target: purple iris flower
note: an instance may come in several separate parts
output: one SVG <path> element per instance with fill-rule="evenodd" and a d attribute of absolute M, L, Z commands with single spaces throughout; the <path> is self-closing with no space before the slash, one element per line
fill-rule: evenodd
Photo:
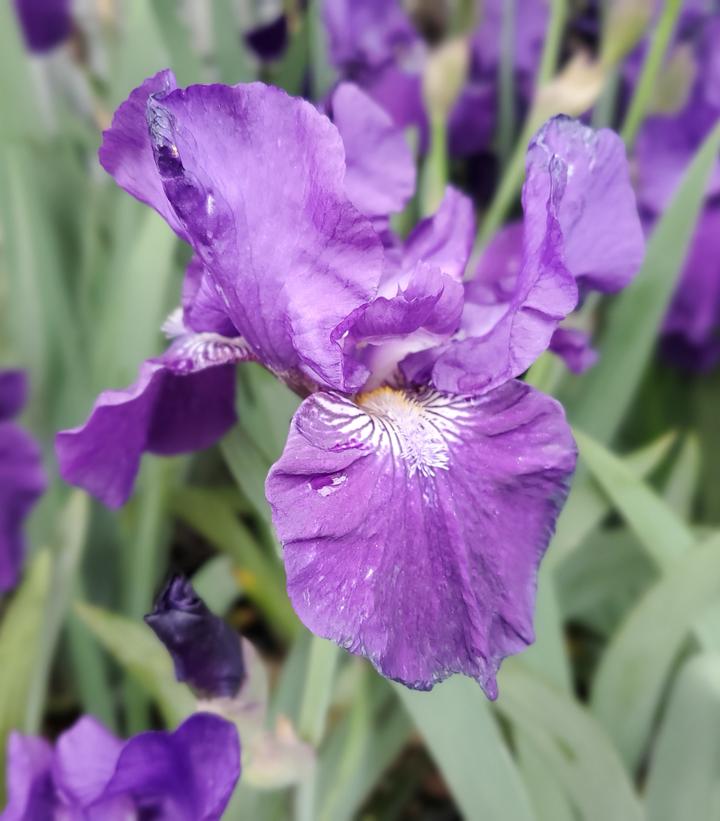
<path fill-rule="evenodd" d="M 419 126 L 423 144 L 427 138 L 428 121 L 422 95 L 422 75 L 428 52 L 427 44 L 399 0 L 369 0 L 360 4 L 349 0 L 323 0 L 323 18 L 328 33 L 331 59 L 343 75 L 359 85 L 389 112 L 398 126 Z M 450 115 L 449 130 L 450 150 L 454 155 L 465 156 L 488 148 L 494 135 L 497 118 L 497 76 L 500 58 L 503 6 L 502 0 L 486 0 L 482 5 L 481 17 L 470 39 L 471 61 L 466 85 Z M 519 107 L 526 105 L 532 94 L 535 74 L 540 60 L 549 11 L 547 0 L 528 0 L 515 17 L 514 56 L 516 87 Z"/>
<path fill-rule="evenodd" d="M 212 613 L 196 593 L 188 580 L 180 576 L 174 576 L 168 582 L 156 601 L 153 612 L 144 618 L 163 643 L 173 659 L 177 679 L 188 684 L 205 698 L 220 697 L 234 697 L 238 692 L 245 678 L 245 667 L 239 636 L 225 621 Z"/>
<path fill-rule="evenodd" d="M 132 489 L 143 451 L 166 455 L 193 451 L 212 445 L 234 424 L 234 363 L 257 359 L 302 392 L 316 385 L 346 389 L 345 358 L 340 342 L 328 343 L 330 334 L 346 316 L 373 296 L 379 282 L 383 251 L 370 218 L 387 224 L 387 212 L 401 209 L 413 192 L 415 171 L 411 153 L 385 113 L 356 87 L 339 86 L 331 101 L 336 127 L 307 103 L 289 100 L 283 92 L 257 84 L 237 87 L 211 86 L 177 90 L 173 73 L 164 70 L 141 85 L 118 110 L 100 148 L 100 162 L 122 187 L 157 210 L 195 251 L 183 286 L 182 307 L 164 326 L 172 342 L 164 355 L 143 362 L 138 380 L 128 389 L 103 392 L 84 426 L 58 434 L 56 444 L 61 475 L 116 508 L 125 503 Z M 174 133 L 176 104 L 183 107 L 179 117 L 193 122 L 193 139 L 216 147 L 208 177 L 193 146 L 188 146 L 180 162 Z M 202 111 L 207 104 L 222 113 L 232 134 L 224 147 Z M 227 158 L 238 150 L 244 164 L 227 187 L 219 185 Z M 275 222 L 293 225 L 293 234 L 276 235 Z M 238 137 L 234 132 L 238 119 L 247 125 L 251 117 L 259 118 Z M 237 246 L 239 227 L 252 241 Z M 197 164 L 190 187 L 184 168 Z M 249 274 L 238 280 L 237 265 Z M 252 201 L 242 201 L 246 190 L 252 191 Z M 271 145 L 266 135 L 278 135 Z"/>
<path fill-rule="evenodd" d="M 677 113 L 653 115 L 646 121 L 638 136 L 636 151 L 638 197 L 650 226 L 669 204 L 683 174 L 699 146 L 720 117 L 720 15 L 716 13 L 704 16 L 702 24 L 692 28 L 680 45 L 691 48 L 695 69 L 694 78 L 684 105 Z M 682 366 L 696 370 L 707 370 L 720 362 L 720 267 L 717 262 L 720 251 L 720 162 L 718 160 L 709 180 L 704 211 L 700 217 L 680 279 L 664 323 L 664 351 Z"/>
<path fill-rule="evenodd" d="M 17 17 L 28 49 L 36 53 L 44 53 L 50 51 L 69 37 L 72 28 L 71 7 L 71 0 L 14 0 Z"/>
<path fill-rule="evenodd" d="M 28 434 L 10 420 L 21 411 L 26 401 L 27 387 L 25 375 L 20 371 L 0 371 L 0 593 L 13 588 L 17 582 L 23 562 L 24 548 L 22 529 L 24 520 L 45 489 L 46 481 L 38 445 Z"/>
<path fill-rule="evenodd" d="M 1 821 L 38 821 L 57 818 L 82 818 L 88 821 L 122 821 L 129 818 L 173 819 L 177 821 L 214 821 L 221 818 L 240 774 L 240 747 L 236 729 L 233 724 L 213 714 L 197 712 L 173 732 L 144 732 L 123 743 L 91 716 L 83 717 L 59 737 L 54 748 L 45 740 L 15 732 L 10 735 L 7 748 L 8 805 L 0 817 Z"/>
<path fill-rule="evenodd" d="M 438 212 L 420 223 L 404 241 L 376 229 L 381 207 L 398 206 L 409 194 L 406 177 L 390 166 L 404 156 L 371 102 L 360 117 L 366 98 L 357 88 L 332 101 L 334 122 L 307 103 L 261 84 L 176 88 L 171 74 L 164 72 L 145 82 L 119 110 L 101 148 L 101 161 L 123 187 L 155 208 L 194 249 L 174 344 L 153 366 L 179 380 L 228 367 L 227 362 L 255 359 L 306 398 L 293 419 L 285 451 L 268 476 L 266 491 L 284 550 L 289 595 L 299 616 L 312 631 L 368 658 L 383 675 L 423 690 L 457 671 L 475 678 L 493 698 L 498 664 L 533 641 L 532 614 L 537 566 L 548 544 L 575 465 L 575 446 L 559 403 L 516 379 L 549 344 L 559 322 L 576 306 L 579 282 L 616 284 L 626 278 L 643 246 L 623 154 L 607 132 L 597 134 L 568 118 L 553 119 L 539 132 L 529 150 L 524 195 L 525 222 L 518 272 L 506 302 L 477 300 L 463 278 L 475 232 L 472 204 L 461 193 L 449 188 Z M 115 403 L 101 397 L 86 426 L 59 436 L 58 451 L 64 476 L 115 503 L 126 497 L 149 430 L 161 436 L 164 418 L 154 403 L 149 423 L 123 396 Z M 105 442 L 111 428 L 117 441 L 133 441 L 134 465 L 123 480 L 122 494 L 104 494 L 118 472 L 118 447 Z M 182 420 L 191 428 L 193 414 L 172 413 L 165 407 L 173 431 Z M 368 171 L 353 180 L 352 168 L 380 168 L 387 153 L 387 177 Z M 352 120 L 366 128 L 365 140 L 351 138 Z M 196 403 L 202 409 L 213 397 L 208 390 Z M 95 418 L 108 413 L 104 428 Z M 374 159 L 357 154 L 372 149 Z"/>

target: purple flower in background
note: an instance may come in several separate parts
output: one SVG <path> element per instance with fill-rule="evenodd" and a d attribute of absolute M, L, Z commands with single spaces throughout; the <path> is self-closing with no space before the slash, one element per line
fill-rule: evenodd
<path fill-rule="evenodd" d="M 198 713 L 189 718 L 174 732 L 144 732 L 125 742 L 118 739 L 91 716 L 83 717 L 59 737 L 54 748 L 42 739 L 11 732 L 7 748 L 8 805 L 0 817 L 1 821 L 26 821 L 57 818 L 82 818 L 88 821 L 123 821 L 129 818 L 172 819 L 176 821 L 215 821 L 221 817 L 240 775 L 240 747 L 236 729 L 230 722 L 210 713 Z"/>
<path fill-rule="evenodd" d="M 524 196 L 525 222 L 520 268 L 503 302 L 477 300 L 463 278 L 474 236 L 474 213 L 469 199 L 449 188 L 437 213 L 422 221 L 403 242 L 388 230 L 387 213 L 406 202 L 413 177 L 406 148 L 383 113 L 354 86 L 341 86 L 330 101 L 331 120 L 307 103 L 263 85 L 176 87 L 166 71 L 143 83 L 120 108 L 101 148 L 101 161 L 122 187 L 157 210 L 196 254 L 187 274 L 182 311 L 169 325 L 176 341 L 151 367 L 182 381 L 245 359 L 255 359 L 306 398 L 294 417 L 285 451 L 268 476 L 266 491 L 284 551 L 289 596 L 308 628 L 368 658 L 383 675 L 424 690 L 456 671 L 474 677 L 493 698 L 500 661 L 530 643 L 536 570 L 548 543 L 575 464 L 575 445 L 559 404 L 516 379 L 549 344 L 559 322 L 576 306 L 579 283 L 616 288 L 629 275 L 642 244 L 622 154 L 608 136 L 563 118 L 549 122 L 531 145 Z M 165 415 L 174 431 L 188 421 L 181 404 L 174 413 L 161 382 L 143 417 L 126 402 L 100 399 L 86 426 L 58 437 L 61 467 L 67 479 L 101 492 L 115 481 L 117 453 L 110 453 L 97 418 L 102 411 L 131 439 L 136 460 L 151 435 L 162 435 Z M 128 495 L 134 474 L 127 470 L 121 492 L 109 498 L 115 503 Z"/>
<path fill-rule="evenodd" d="M 428 117 L 422 97 L 422 74 L 425 67 L 429 47 L 399 0 L 371 0 L 361 3 L 350 0 L 323 0 L 323 18 L 328 34 L 331 60 L 344 76 L 354 81 L 389 112 L 398 126 L 419 126 L 423 144 L 427 139 Z M 481 6 L 480 17 L 470 39 L 471 60 L 466 84 L 450 115 L 449 130 L 450 150 L 454 154 L 462 157 L 488 148 L 494 135 L 498 108 L 497 83 L 502 27 L 503 5 L 499 0 L 486 0 Z M 526 106 L 532 93 L 535 73 L 539 64 L 549 11 L 547 0 L 529 0 L 516 16 L 514 36 L 514 63 L 518 108 Z"/>
<path fill-rule="evenodd" d="M 24 557 L 24 545 L 22 531 L 24 520 L 45 489 L 46 483 L 39 447 L 29 435 L 10 420 L 21 411 L 26 401 L 27 387 L 25 375 L 20 371 L 0 371 L 0 594 L 14 587 L 18 580 Z"/>
<path fill-rule="evenodd" d="M 245 677 L 245 668 L 239 635 L 225 621 L 212 613 L 197 595 L 189 581 L 181 576 L 174 576 L 169 581 L 157 599 L 152 613 L 146 616 L 145 620 L 163 643 L 173 659 L 177 680 L 186 683 L 205 697 L 232 697 L 236 695 Z"/>
<path fill-rule="evenodd" d="M 289 38 L 287 15 L 283 13 L 269 21 L 255 27 L 245 34 L 245 41 L 260 60 L 271 61 L 279 59 L 284 53 L 287 47 Z"/>
<path fill-rule="evenodd" d="M 700 215 L 675 295 L 665 319 L 663 349 L 670 359 L 691 370 L 706 371 L 720 364 L 720 205 L 712 204 Z"/>
<path fill-rule="evenodd" d="M 684 106 L 677 113 L 652 115 L 645 123 L 638 136 L 636 151 L 638 198 L 644 210 L 648 226 L 652 224 L 670 202 L 691 159 L 720 116 L 720 16 L 716 13 L 692 29 L 681 44 L 691 47 L 695 71 L 694 79 Z M 718 160 L 709 180 L 704 212 L 700 217 L 679 282 L 664 323 L 664 349 L 670 358 L 689 369 L 706 370 L 720 362 L 720 266 L 716 263 L 720 252 L 719 228 L 720 164 Z"/>
<path fill-rule="evenodd" d="M 19 23 L 28 49 L 33 52 L 42 53 L 50 51 L 69 37 L 72 28 L 71 7 L 71 0 L 14 0 L 15 8 Z"/>

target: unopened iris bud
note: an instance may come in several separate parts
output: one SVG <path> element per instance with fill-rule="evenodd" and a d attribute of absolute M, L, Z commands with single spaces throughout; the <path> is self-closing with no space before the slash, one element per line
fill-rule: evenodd
<path fill-rule="evenodd" d="M 464 86 L 468 71 L 470 58 L 468 42 L 463 38 L 456 38 L 442 44 L 429 55 L 423 79 L 423 95 L 431 120 L 447 121 L 448 117 Z"/>
<path fill-rule="evenodd" d="M 173 659 L 177 679 L 187 684 L 206 698 L 236 696 L 245 677 L 245 666 L 239 636 L 225 621 L 212 613 L 196 593 L 188 580 L 181 576 L 173 576 L 158 597 L 153 612 L 144 618 L 147 623 L 166 647 Z"/>

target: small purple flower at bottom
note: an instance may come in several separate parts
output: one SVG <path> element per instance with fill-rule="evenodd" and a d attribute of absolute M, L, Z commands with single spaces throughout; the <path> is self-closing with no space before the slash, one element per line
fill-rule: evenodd
<path fill-rule="evenodd" d="M 161 821 L 214 821 L 220 819 L 240 775 L 240 747 L 236 729 L 230 722 L 210 713 L 196 713 L 173 732 L 150 731 L 142 733 L 125 742 L 118 739 L 93 717 L 83 717 L 58 738 L 54 748 L 42 739 L 14 732 L 9 737 L 7 749 L 7 780 L 9 799 L 0 821 L 41 821 L 59 818 L 82 818 L 88 821 L 125 821 L 129 818 L 152 818 Z"/>
<path fill-rule="evenodd" d="M 24 558 L 24 542 L 22 532 L 24 520 L 45 489 L 46 483 L 39 447 L 35 441 L 11 419 L 20 412 L 26 400 L 27 386 L 24 373 L 20 371 L 0 371 L 0 593 L 13 588 L 18 581 Z"/>
<path fill-rule="evenodd" d="M 205 698 L 220 697 L 231 698 L 237 694 L 245 678 L 245 668 L 239 635 L 222 619 L 212 613 L 196 593 L 188 580 L 180 576 L 174 576 L 169 581 L 157 599 L 152 613 L 145 617 L 146 622 L 163 643 L 173 659 L 177 680 L 186 683 Z"/>

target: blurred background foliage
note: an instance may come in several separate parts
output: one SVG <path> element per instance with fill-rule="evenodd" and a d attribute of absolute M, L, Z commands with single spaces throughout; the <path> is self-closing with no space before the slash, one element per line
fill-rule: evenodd
<path fill-rule="evenodd" d="M 234 84 L 259 78 L 318 100 L 334 83 L 317 2 L 288 3 L 290 45 L 278 60 L 260 64 L 241 36 L 258 14 L 252 3 L 95 0 L 80 6 L 71 43 L 43 58 L 26 54 L 10 2 L 0 4 L 0 363 L 29 369 L 33 393 L 24 421 L 42 442 L 52 485 L 30 521 L 31 556 L 21 587 L 0 605 L 0 751 L 11 728 L 54 735 L 86 711 L 125 736 L 152 726 L 173 726 L 193 709 L 158 641 L 140 620 L 170 567 L 186 572 L 212 609 L 228 618 L 259 650 L 270 676 L 269 725 L 281 717 L 311 746 L 283 773 L 247 768 L 226 817 L 250 819 L 455 818 L 525 821 L 711 819 L 720 812 L 720 372 L 692 376 L 657 357 L 658 330 L 681 268 L 720 140 L 718 127 L 710 133 L 649 240 L 645 264 L 635 282 L 619 296 L 592 301 L 582 315 L 596 331 L 601 360 L 587 375 L 575 377 L 547 353 L 526 378 L 562 399 L 576 431 L 582 461 L 540 576 L 535 646 L 502 667 L 498 702 L 490 704 L 474 682 L 456 676 L 428 694 L 408 691 L 382 679 L 364 662 L 310 636 L 297 620 L 285 595 L 282 565 L 264 496 L 264 476 L 281 451 L 297 398 L 256 366 L 241 368 L 238 384 L 239 423 L 218 448 L 193 458 L 145 459 L 137 492 L 126 508 L 114 514 L 62 484 L 54 467 L 53 434 L 82 420 L 99 389 L 131 383 L 140 359 L 163 345 L 159 327 L 178 299 L 187 253 L 157 215 L 118 189 L 96 163 L 96 149 L 113 110 L 143 78 L 170 65 L 181 84 L 217 80 Z M 535 101 L 524 123 L 502 120 L 501 182 L 480 209 L 482 245 L 516 208 L 528 137 L 542 120 L 561 110 L 578 115 L 595 105 L 594 123 L 610 123 L 617 64 L 648 29 L 629 14 L 643 3 L 611 3 L 598 58 L 578 70 L 566 36 L 579 3 L 551 0 L 551 20 Z M 449 177 L 461 182 L 463 171 L 433 149 L 423 162 L 421 199 L 404 218 L 410 225 Z M 629 149 L 647 108 L 655 76 L 651 74 L 620 125 Z M 663 58 L 662 30 L 681 4 L 667 1 L 646 62 Z M 460 22 L 466 3 L 449 6 Z"/>

